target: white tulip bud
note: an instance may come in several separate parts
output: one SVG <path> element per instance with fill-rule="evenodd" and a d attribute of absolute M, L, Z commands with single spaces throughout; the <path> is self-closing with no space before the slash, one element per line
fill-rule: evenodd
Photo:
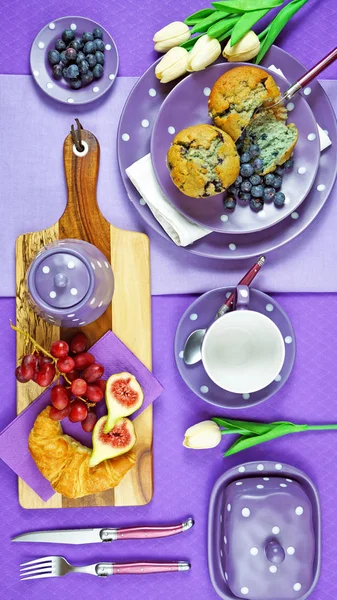
<path fill-rule="evenodd" d="M 189 27 L 182 22 L 176 21 L 169 24 L 160 30 L 154 35 L 153 40 L 155 43 L 154 49 L 158 52 L 164 53 L 174 47 L 178 46 L 182 43 L 186 41 L 190 38 L 191 34 Z"/>
<path fill-rule="evenodd" d="M 220 428 L 216 423 L 210 420 L 206 420 L 199 423 L 189 428 L 185 433 L 183 444 L 185 447 L 193 449 L 207 449 L 216 447 L 220 442 L 222 437 Z"/>
<path fill-rule="evenodd" d="M 187 70 L 191 72 L 194 71 L 199 71 L 204 69 L 211 64 L 220 56 L 221 52 L 221 46 L 218 40 L 210 37 L 206 34 L 199 38 L 190 52 L 187 65 Z"/>
<path fill-rule="evenodd" d="M 255 57 L 259 53 L 260 47 L 260 41 L 258 37 L 255 32 L 251 30 L 242 38 L 238 42 L 232 46 L 230 46 L 230 40 L 227 44 L 223 51 L 223 55 L 228 61 L 233 62 L 244 62 L 249 60 Z"/>
<path fill-rule="evenodd" d="M 181 47 L 176 47 L 170 49 L 160 61 L 156 66 L 155 71 L 155 76 L 159 79 L 161 83 L 166 83 L 175 79 L 183 75 L 187 72 L 187 67 L 188 51 Z"/>

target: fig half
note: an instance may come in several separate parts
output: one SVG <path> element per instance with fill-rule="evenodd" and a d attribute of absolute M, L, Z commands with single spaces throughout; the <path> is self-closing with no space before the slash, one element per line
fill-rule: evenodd
<path fill-rule="evenodd" d="M 93 445 L 93 449 L 88 466 L 93 467 L 105 460 L 117 457 L 131 450 L 136 441 L 136 436 L 134 427 L 130 419 L 122 418 L 117 421 L 114 428 L 108 433 L 104 433 L 104 427 L 108 416 L 104 416 L 98 420 L 93 430 L 92 439 Z"/>
<path fill-rule="evenodd" d="M 117 420 L 122 417 L 126 417 L 132 414 L 141 407 L 144 397 L 143 390 L 135 377 L 131 374 L 127 372 L 112 375 L 107 381 L 106 388 L 106 403 L 108 411 L 108 417 L 106 422 L 104 431 L 107 433 L 113 429 Z"/>

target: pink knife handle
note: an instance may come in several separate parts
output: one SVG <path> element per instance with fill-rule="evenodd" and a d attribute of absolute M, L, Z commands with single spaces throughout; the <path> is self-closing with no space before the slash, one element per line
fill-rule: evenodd
<path fill-rule="evenodd" d="M 337 46 L 326 56 L 318 63 L 306 73 L 298 80 L 297 84 L 302 88 L 309 83 L 320 73 L 326 68 L 335 60 L 337 59 Z"/>
<path fill-rule="evenodd" d="M 127 540 L 130 539 L 134 539 L 157 538 L 166 537 L 178 534 L 192 527 L 193 523 L 193 519 L 188 519 L 187 521 L 178 525 L 170 526 L 142 526 L 136 527 L 120 528 L 116 529 L 116 539 L 119 540 L 123 539 Z"/>
<path fill-rule="evenodd" d="M 113 567 L 112 572 L 113 575 L 132 574 L 145 574 L 158 573 L 171 572 L 184 571 L 189 570 L 190 566 L 188 562 L 184 561 L 178 561 L 174 562 L 150 562 L 128 563 L 113 563 Z"/>

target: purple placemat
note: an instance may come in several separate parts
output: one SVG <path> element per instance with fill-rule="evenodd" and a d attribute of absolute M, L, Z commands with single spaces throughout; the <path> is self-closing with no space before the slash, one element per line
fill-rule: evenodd
<path fill-rule="evenodd" d="M 194 297 L 153 298 L 153 370 L 166 389 L 154 407 L 154 498 L 148 505 L 140 507 L 101 507 L 74 509 L 24 510 L 18 505 L 16 475 L 1 462 L 2 574 L 0 600 L 16 600 L 21 597 L 37 600 L 47 597 L 57 600 L 79 597 L 83 600 L 92 600 L 96 595 L 103 599 L 138 600 L 217 600 L 208 575 L 206 543 L 208 506 L 211 491 L 217 478 L 228 468 L 246 461 L 268 459 L 286 463 L 304 470 L 318 487 L 322 506 L 322 569 L 319 584 L 309 600 L 336 600 L 337 572 L 335 568 L 337 516 L 336 507 L 336 471 L 335 460 L 337 437 L 335 432 L 297 434 L 278 439 L 227 459 L 222 458 L 225 442 L 213 450 L 196 452 L 185 449 L 182 445 L 183 434 L 187 427 L 214 414 L 213 408 L 194 395 L 180 378 L 174 363 L 173 349 L 175 329 L 181 316 Z M 297 338 L 297 357 L 292 376 L 276 396 L 260 406 L 244 411 L 218 411 L 219 415 L 271 420 L 287 419 L 300 422 L 335 422 L 337 411 L 336 341 L 337 337 L 337 296 L 325 294 L 307 295 L 275 295 L 293 322 Z M 100 560 L 189 559 L 193 568 L 187 573 L 135 577 L 129 576 L 105 580 L 75 575 L 62 578 L 19 583 L 18 563 L 49 554 L 60 554 L 76 564 L 84 564 Z M 168 539 L 125 542 L 77 547 L 57 545 L 29 544 L 10 544 L 10 537 L 27 531 L 50 528 L 94 527 L 100 525 L 161 524 L 178 522 L 189 516 L 195 518 L 195 527 L 185 534 Z M 13 374 L 15 359 L 15 337 L 8 330 L 8 319 L 16 314 L 14 299 L 2 299 L 0 303 L 0 327 L 5 343 L 0 344 L 0 363 L 2 367 L 2 400 L 0 404 L 0 428 L 15 416 L 15 384 Z"/>
<path fill-rule="evenodd" d="M 147 231 L 151 239 L 152 294 L 161 294 L 202 292 L 220 285 L 237 283 L 244 271 L 252 262 L 230 265 L 226 262 L 194 256 L 162 238 L 151 229 L 147 230 L 145 225 L 128 199 L 119 174 L 115 143 L 118 119 L 127 95 L 136 80 L 128 78 L 118 78 L 111 92 L 91 106 L 83 107 L 60 106 L 40 91 L 29 76 L 4 76 L 0 77 L 0 113 L 2 117 L 2 134 L 6 142 L 6 152 L 0 152 L 0 199 L 0 222 L 5 223 L 0 240 L 0 295 L 15 295 L 15 238 L 25 232 L 46 228 L 58 220 L 65 208 L 66 196 L 62 151 L 63 142 L 76 115 L 81 119 L 83 126 L 91 130 L 98 138 L 101 148 L 101 161 L 98 185 L 98 202 L 105 217 L 116 226 L 125 229 Z M 312 225 L 292 243 L 269 255 L 266 265 L 256 281 L 256 287 L 265 291 L 337 291 L 337 279 L 331 265 L 337 263 L 337 246 L 335 242 L 335 224 L 337 220 L 337 191 L 335 187 L 323 210 Z M 322 82 L 327 92 L 337 111 L 337 82 Z M 48 178 L 42 177 L 40 173 L 48 173 Z M 29 106 L 29 120 L 27 116 L 27 106 Z M 222 276 L 226 272 L 226 282 Z"/>
<path fill-rule="evenodd" d="M 123 0 L 118 3 L 103 0 L 95 5 L 89 0 L 82 0 L 80 6 L 76 0 L 52 2 L 34 2 L 30 0 L 24 3 L 19 0 L 2 0 L 2 29 L 16 41 L 11 46 L 10 60 L 5 52 L 0 57 L 0 73 L 29 73 L 29 52 L 32 41 L 40 29 L 54 19 L 71 14 L 95 19 L 103 25 L 115 39 L 121 58 L 120 74 L 126 76 L 140 76 L 157 56 L 153 49 L 152 38 L 156 31 L 171 21 L 182 20 L 190 14 L 211 4 L 205 0 L 184 0 L 174 3 L 170 0 L 147 0 L 137 3 L 132 0 Z M 337 8 L 335 0 L 310 0 L 291 21 L 280 35 L 277 42 L 282 48 L 291 53 L 308 67 L 313 65 L 335 46 L 335 26 L 337 15 Z M 334 64 L 323 74 L 323 78 L 332 78 L 337 76 L 337 63 Z M 268 21 L 276 14 L 277 10 L 268 14 Z M 262 24 L 258 25 L 257 31 L 262 30 Z"/>
<path fill-rule="evenodd" d="M 46 502 L 55 492 L 47 480 L 43 477 L 37 468 L 29 452 L 27 442 L 30 431 L 38 414 L 50 403 L 50 390 L 48 388 L 0 433 L 0 458 Z M 144 401 L 142 407 L 133 414 L 131 418 L 135 418 L 155 400 L 162 393 L 162 386 L 148 369 L 141 362 L 119 339 L 116 335 L 109 331 L 92 346 L 91 351 L 94 355 L 97 362 L 103 365 L 105 369 L 104 377 L 124 371 L 131 372 L 139 382 L 144 392 Z M 64 431 L 86 446 L 91 447 L 91 434 L 84 432 L 79 423 L 72 423 L 67 418 L 61 423 Z M 106 413 L 106 406 L 104 400 L 97 405 L 97 413 L 99 418 Z"/>

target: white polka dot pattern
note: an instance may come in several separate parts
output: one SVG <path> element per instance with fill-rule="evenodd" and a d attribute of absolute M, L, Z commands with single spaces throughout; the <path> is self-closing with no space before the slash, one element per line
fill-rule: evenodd
<path fill-rule="evenodd" d="M 257 555 L 259 551 L 258 552 L 258 548 L 254 547 L 253 546 L 250 550 L 250 554 L 253 556 L 256 556 Z"/>
<path fill-rule="evenodd" d="M 226 222 L 230 219 L 229 218 L 227 214 L 223 214 L 220 216 L 220 220 L 224 222 Z"/>
<path fill-rule="evenodd" d="M 276 565 L 272 565 L 269 567 L 269 571 L 272 573 L 276 573 L 277 572 L 277 568 Z"/>
<path fill-rule="evenodd" d="M 204 385 L 203 384 L 200 388 L 201 393 L 206 394 L 207 394 L 209 390 L 208 386 Z"/>
<path fill-rule="evenodd" d="M 278 535 L 280 532 L 280 528 L 278 526 L 274 526 L 272 529 L 272 533 L 275 535 Z"/>
<path fill-rule="evenodd" d="M 243 595 L 247 595 L 249 593 L 249 589 L 246 587 L 242 587 L 241 590 L 240 590 Z"/>
<path fill-rule="evenodd" d="M 231 506 L 230 502 L 227 506 L 227 511 L 230 512 L 231 510 Z"/>
<path fill-rule="evenodd" d="M 264 465 L 262 464 L 258 464 L 256 468 L 257 468 L 258 471 L 263 471 L 264 469 Z"/>
<path fill-rule="evenodd" d="M 168 133 L 172 135 L 175 133 L 175 128 L 173 126 L 169 126 L 168 129 Z"/>
<path fill-rule="evenodd" d="M 275 465 L 275 469 L 279 471 L 282 470 L 283 467 L 282 464 L 278 463 L 276 464 Z"/>
<path fill-rule="evenodd" d="M 309 133 L 307 137 L 308 140 L 310 141 L 314 141 L 316 138 L 316 134 L 314 133 Z"/>
<path fill-rule="evenodd" d="M 300 591 L 302 587 L 303 586 L 299 583 L 295 583 L 293 587 L 294 591 Z"/>
<path fill-rule="evenodd" d="M 198 316 L 196 313 L 192 313 L 190 316 L 190 320 L 194 321 L 197 320 Z"/>
<path fill-rule="evenodd" d="M 156 90 L 154 88 L 150 88 L 148 94 L 149 92 L 149 96 L 151 97 L 155 97 L 157 94 Z"/>
<path fill-rule="evenodd" d="M 131 136 L 127 133 L 123 133 L 122 136 L 122 140 L 125 141 L 129 141 L 130 137 Z"/>
<path fill-rule="evenodd" d="M 251 514 L 249 508 L 245 507 L 244 507 L 241 512 L 243 517 L 248 518 L 250 515 Z"/>
<path fill-rule="evenodd" d="M 149 122 L 147 119 L 143 119 L 141 122 L 141 126 L 144 128 L 148 128 L 150 123 Z"/>
<path fill-rule="evenodd" d="M 244 466 L 240 466 L 238 469 L 239 472 L 242 473 L 246 471 L 244 470 L 246 470 Z"/>
<path fill-rule="evenodd" d="M 212 90 L 208 87 L 206 87 L 203 89 L 203 93 L 207 98 L 210 95 L 211 91 Z"/>
<path fill-rule="evenodd" d="M 230 243 L 229 246 L 228 246 L 231 251 L 235 251 L 237 247 L 236 246 L 234 243 Z"/>
<path fill-rule="evenodd" d="M 304 511 L 303 507 L 302 506 L 298 506 L 295 510 L 296 515 L 300 516 L 303 515 Z"/>

